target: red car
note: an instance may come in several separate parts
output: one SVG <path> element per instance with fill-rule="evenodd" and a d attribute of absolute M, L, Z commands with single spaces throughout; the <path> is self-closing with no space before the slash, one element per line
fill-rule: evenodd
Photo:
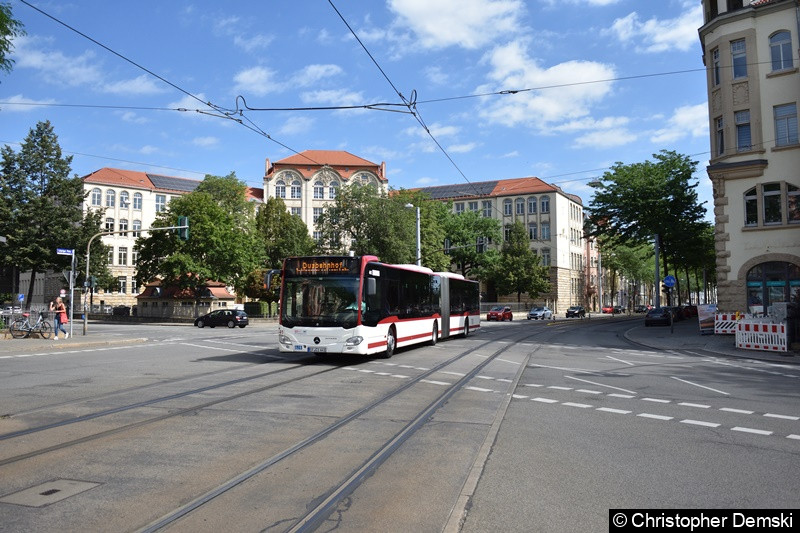
<path fill-rule="evenodd" d="M 498 321 L 513 320 L 512 310 L 510 306 L 493 306 L 489 311 L 487 315 L 487 321 L 497 320 Z"/>
<path fill-rule="evenodd" d="M 609 305 L 607 305 L 602 307 L 602 313 L 607 314 L 612 314 L 614 311 L 613 306 Z"/>

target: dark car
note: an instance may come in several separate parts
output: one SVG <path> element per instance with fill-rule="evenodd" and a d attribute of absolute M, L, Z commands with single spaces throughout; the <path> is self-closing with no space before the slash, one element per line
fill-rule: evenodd
<path fill-rule="evenodd" d="M 584 307 L 580 306 L 571 306 L 566 312 L 566 318 L 577 317 L 581 318 L 585 317 L 585 311 Z"/>
<path fill-rule="evenodd" d="M 655 325 L 669 325 L 673 322 L 672 308 L 666 307 L 661 307 L 649 310 L 646 315 L 644 321 L 644 326 L 649 327 Z"/>
<path fill-rule="evenodd" d="M 493 306 L 489 311 L 487 315 L 487 321 L 495 320 L 502 321 L 508 319 L 509 321 L 513 320 L 513 316 L 512 311 L 510 306 Z"/>
<path fill-rule="evenodd" d="M 634 307 L 634 312 L 637 313 L 645 313 L 649 310 L 649 306 L 645 305 L 638 305 Z"/>
<path fill-rule="evenodd" d="M 238 327 L 243 328 L 249 324 L 248 316 L 244 311 L 236 310 L 220 309 L 199 317 L 194 322 L 194 326 L 201 328 L 208 326 L 212 328 L 216 326 L 226 326 L 230 328 Z"/>

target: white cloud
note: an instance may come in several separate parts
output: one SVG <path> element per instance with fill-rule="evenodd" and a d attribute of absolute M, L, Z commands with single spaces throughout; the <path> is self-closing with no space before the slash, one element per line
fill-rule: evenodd
<path fill-rule="evenodd" d="M 272 36 L 260 34 L 250 36 L 246 37 L 239 35 L 234 36 L 234 44 L 248 52 L 252 52 L 257 50 L 266 49 L 275 38 Z"/>
<path fill-rule="evenodd" d="M 192 144 L 199 147 L 208 148 L 216 146 L 219 144 L 220 140 L 219 138 L 211 136 L 205 136 L 203 137 L 197 137 L 192 140 Z"/>
<path fill-rule="evenodd" d="M 354 106 L 364 104 L 364 100 L 361 93 L 348 91 L 343 89 L 335 89 L 333 90 L 326 90 L 308 91 L 301 94 L 301 99 L 304 103 L 328 106 Z"/>
<path fill-rule="evenodd" d="M 600 130 L 593 131 L 577 138 L 575 144 L 575 148 L 608 148 L 620 146 L 631 143 L 637 140 L 636 135 L 623 128 L 616 128 L 618 129 Z"/>
<path fill-rule="evenodd" d="M 654 132 L 650 140 L 655 144 L 662 144 L 674 142 L 688 136 L 694 138 L 708 138 L 708 108 L 706 103 L 680 107 L 675 110 L 672 116 L 668 119 L 665 127 Z"/>
<path fill-rule="evenodd" d="M 311 131 L 315 123 L 315 122 L 312 118 L 305 116 L 295 116 L 290 118 L 282 125 L 278 131 L 279 134 L 284 135 L 294 135 L 306 133 Z"/>
<path fill-rule="evenodd" d="M 468 153 L 474 150 L 479 144 L 473 142 L 471 143 L 457 144 L 449 146 L 447 149 L 449 153 Z"/>
<path fill-rule="evenodd" d="M 4 104 L 0 104 L 0 108 L 4 112 L 27 112 L 40 107 L 41 104 L 53 104 L 57 102 L 53 99 L 39 100 L 35 100 L 24 97 L 20 94 L 3 99 Z"/>
<path fill-rule="evenodd" d="M 123 112 L 119 115 L 122 120 L 134 124 L 144 124 L 149 122 L 149 119 L 138 115 L 132 111 Z"/>
<path fill-rule="evenodd" d="M 97 85 L 101 83 L 103 77 L 100 69 L 95 63 L 95 55 L 91 52 L 87 52 L 79 56 L 68 56 L 59 51 L 45 50 L 42 46 L 41 39 L 22 36 L 14 39 L 14 68 L 37 70 L 44 81 L 58 85 L 75 87 L 85 85 Z"/>
<path fill-rule="evenodd" d="M 139 149 L 139 153 L 140 153 L 144 155 L 149 155 L 154 154 L 159 152 L 160 150 L 158 147 L 150 145 L 145 145 Z"/>
<path fill-rule="evenodd" d="M 509 34 L 515 34 L 521 30 L 520 19 L 526 3 L 517 0 L 389 0 L 388 6 L 398 17 L 397 24 L 410 29 L 418 37 L 420 44 L 426 48 L 442 48 L 450 46 L 458 46 L 469 49 L 480 48 L 500 37 L 507 38 Z"/>
<path fill-rule="evenodd" d="M 273 92 L 278 92 L 282 90 L 282 83 L 275 81 L 277 77 L 275 72 L 265 67 L 253 67 L 241 71 L 234 76 L 234 90 L 238 92 L 259 96 L 263 96 Z"/>
<path fill-rule="evenodd" d="M 660 20 L 654 17 L 642 22 L 636 12 L 615 20 L 611 27 L 605 32 L 617 37 L 623 43 L 635 42 L 637 50 L 650 53 L 663 52 L 674 50 L 687 51 L 698 44 L 697 30 L 703 23 L 702 6 L 697 2 L 684 3 L 684 10 L 677 18 Z"/>
<path fill-rule="evenodd" d="M 597 82 L 614 78 L 616 73 L 612 66 L 590 61 L 569 61 L 543 69 L 537 61 L 529 57 L 526 42 L 516 41 L 494 49 L 485 56 L 491 68 L 489 75 L 491 83 L 478 88 L 478 93 L 503 90 L 520 90 L 524 92 L 484 100 L 487 104 L 479 113 L 483 119 L 510 127 L 524 125 L 535 128 L 543 132 L 560 123 L 588 116 L 593 105 L 601 101 L 611 93 L 612 82 Z"/>
<path fill-rule="evenodd" d="M 306 87 L 316 85 L 323 79 L 333 77 L 343 73 L 343 71 L 339 66 L 331 64 L 313 64 L 305 67 L 300 71 L 293 75 L 291 84 Z"/>
<path fill-rule="evenodd" d="M 155 80 L 148 75 L 143 74 L 137 78 L 110 83 L 105 84 L 102 89 L 105 92 L 113 94 L 134 95 L 145 95 L 162 93 L 166 90 L 155 83 Z"/>

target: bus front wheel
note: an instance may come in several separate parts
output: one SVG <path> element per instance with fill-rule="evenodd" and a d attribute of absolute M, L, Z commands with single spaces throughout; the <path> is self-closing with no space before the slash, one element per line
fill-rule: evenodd
<path fill-rule="evenodd" d="M 397 343 L 396 334 L 394 327 L 390 327 L 387 336 L 387 341 L 386 350 L 384 356 L 385 359 L 391 358 L 395 351 Z"/>

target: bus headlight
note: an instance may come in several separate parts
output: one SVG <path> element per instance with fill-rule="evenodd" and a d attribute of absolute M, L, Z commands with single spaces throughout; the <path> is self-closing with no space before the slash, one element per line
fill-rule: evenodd
<path fill-rule="evenodd" d="M 363 337 L 359 336 L 355 336 L 350 338 L 345 341 L 345 346 L 356 346 L 363 342 Z"/>
<path fill-rule="evenodd" d="M 291 346 L 292 344 L 292 340 L 287 336 L 283 334 L 279 334 L 279 343 L 284 345 L 287 346 Z"/>

